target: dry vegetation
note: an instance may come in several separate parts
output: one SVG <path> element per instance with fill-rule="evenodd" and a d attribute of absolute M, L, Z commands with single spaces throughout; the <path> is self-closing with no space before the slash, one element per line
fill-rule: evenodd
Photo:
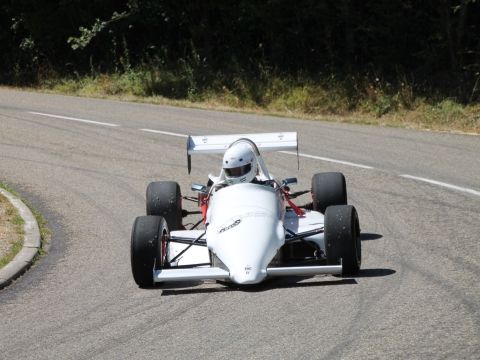
<path fill-rule="evenodd" d="M 0 193 L 0 268 L 4 267 L 21 249 L 23 244 L 24 230 L 23 226 L 24 222 L 13 205 Z"/>
<path fill-rule="evenodd" d="M 475 103 L 464 105 L 452 99 L 432 96 L 428 99 L 416 94 L 411 86 L 401 83 L 396 87 L 380 81 L 351 80 L 347 82 L 321 80 L 314 82 L 308 80 L 273 77 L 266 77 L 262 80 L 236 78 L 228 87 L 220 78 L 217 85 L 202 89 L 195 86 L 195 79 L 174 78 L 170 75 L 157 74 L 153 76 L 145 71 L 132 71 L 128 73 L 85 77 L 74 79 L 49 79 L 35 89 L 42 91 L 80 96 L 107 98 L 150 103 L 275 115 L 318 120 L 445 131 L 480 134 L 480 104 Z M 152 90 L 159 87 L 186 88 L 182 90 L 185 96 L 175 98 L 156 95 Z"/>

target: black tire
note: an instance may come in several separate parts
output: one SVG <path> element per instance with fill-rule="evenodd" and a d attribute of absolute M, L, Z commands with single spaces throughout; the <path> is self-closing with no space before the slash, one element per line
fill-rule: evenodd
<path fill-rule="evenodd" d="M 183 229 L 182 220 L 182 198 L 179 184 L 173 181 L 161 181 L 159 182 L 153 182 L 148 185 L 146 192 L 146 214 L 149 215 L 160 216 L 164 217 L 168 225 L 170 231 Z"/>
<path fill-rule="evenodd" d="M 359 222 L 356 210 L 352 205 L 339 205 L 337 206 L 331 206 L 326 209 L 325 216 L 325 230 L 324 234 L 327 263 L 331 265 L 335 265 L 340 264 L 340 259 L 342 259 L 343 270 L 341 275 L 353 275 L 358 273 L 361 265 L 361 243 L 359 233 Z"/>
<path fill-rule="evenodd" d="M 325 213 L 326 208 L 333 205 L 347 205 L 347 198 L 346 183 L 344 175 L 338 172 L 327 172 L 325 173 L 317 173 L 312 178 L 312 185 L 311 190 L 313 202 L 313 209 L 322 213 Z"/>
<path fill-rule="evenodd" d="M 146 287 L 153 286 L 153 270 L 159 269 L 163 266 L 164 256 L 162 246 L 162 242 L 168 234 L 168 227 L 164 218 L 159 216 L 141 216 L 136 218 L 132 228 L 131 243 L 131 263 L 132 273 L 135 281 L 139 287 Z"/>

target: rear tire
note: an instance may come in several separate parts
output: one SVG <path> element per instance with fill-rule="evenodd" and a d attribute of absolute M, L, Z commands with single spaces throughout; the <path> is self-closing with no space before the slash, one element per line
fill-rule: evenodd
<path fill-rule="evenodd" d="M 327 172 L 325 173 L 317 173 L 312 178 L 312 188 L 311 188 L 313 203 L 313 209 L 324 214 L 327 208 L 328 207 L 334 205 L 347 205 L 347 198 L 346 183 L 344 175 L 338 172 Z"/>
<path fill-rule="evenodd" d="M 324 234 L 327 263 L 330 265 L 339 265 L 342 258 L 343 271 L 342 269 L 342 275 L 353 275 L 358 273 L 361 265 L 361 243 L 359 235 L 359 222 L 356 210 L 352 205 L 340 205 L 338 206 L 331 206 L 326 209 L 325 216 L 325 230 Z"/>
<path fill-rule="evenodd" d="M 146 214 L 149 215 L 160 216 L 164 217 L 168 225 L 170 231 L 176 230 L 180 230 L 183 228 L 182 221 L 182 206 L 181 202 L 182 198 L 179 183 L 172 181 L 160 181 L 158 182 L 151 182 L 148 186 L 146 192 Z"/>
<path fill-rule="evenodd" d="M 168 235 L 168 227 L 164 218 L 159 216 L 141 216 L 136 218 L 132 228 L 131 243 L 131 263 L 132 273 L 135 281 L 139 287 L 149 287 L 154 285 L 153 276 L 153 271 L 161 268 L 164 262 L 165 252 L 165 242 Z"/>

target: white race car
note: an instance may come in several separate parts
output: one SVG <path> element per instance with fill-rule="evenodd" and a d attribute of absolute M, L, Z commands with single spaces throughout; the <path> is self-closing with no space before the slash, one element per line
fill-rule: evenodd
<path fill-rule="evenodd" d="M 134 280 L 141 287 L 149 287 L 156 283 L 201 280 L 220 280 L 241 284 L 257 284 L 269 277 L 283 276 L 329 274 L 353 275 L 359 271 L 361 263 L 361 249 L 359 219 L 355 208 L 347 203 L 346 183 L 343 174 L 336 172 L 318 173 L 313 176 L 311 190 L 292 192 L 289 187 L 297 182 L 295 178 L 288 178 L 280 182 L 270 175 L 261 156 L 260 151 L 298 150 L 296 132 L 279 133 L 200 136 L 189 136 L 187 144 L 188 168 L 190 173 L 192 153 L 224 153 L 222 169 L 219 176 L 209 175 L 208 185 L 193 184 L 191 189 L 199 193 L 197 197 L 182 197 L 178 183 L 171 181 L 152 182 L 147 186 L 146 201 L 146 216 L 137 217 L 133 226 L 131 240 L 131 263 Z M 202 219 L 188 229 L 181 220 L 189 214 L 201 214 Z M 312 201 L 302 206 L 295 205 L 291 200 L 311 191 Z M 201 211 L 190 212 L 182 209 L 182 199 L 197 202 Z M 204 229 L 196 229 L 202 224 Z"/>

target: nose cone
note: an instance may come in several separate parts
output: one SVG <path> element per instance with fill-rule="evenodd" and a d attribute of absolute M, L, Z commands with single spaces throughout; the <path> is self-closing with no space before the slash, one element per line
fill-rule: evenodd
<path fill-rule="evenodd" d="M 209 211 L 209 223 L 206 236 L 209 250 L 217 256 L 229 270 L 230 278 L 235 284 L 257 284 L 267 277 L 266 268 L 285 241 L 284 229 L 282 225 L 278 195 L 273 188 L 261 185 L 248 183 L 231 186 L 222 189 L 213 195 Z"/>
<path fill-rule="evenodd" d="M 241 268 L 230 269 L 230 279 L 234 282 L 240 284 L 256 284 L 262 282 L 265 278 L 267 274 L 265 269 L 256 268 L 248 265 Z"/>

